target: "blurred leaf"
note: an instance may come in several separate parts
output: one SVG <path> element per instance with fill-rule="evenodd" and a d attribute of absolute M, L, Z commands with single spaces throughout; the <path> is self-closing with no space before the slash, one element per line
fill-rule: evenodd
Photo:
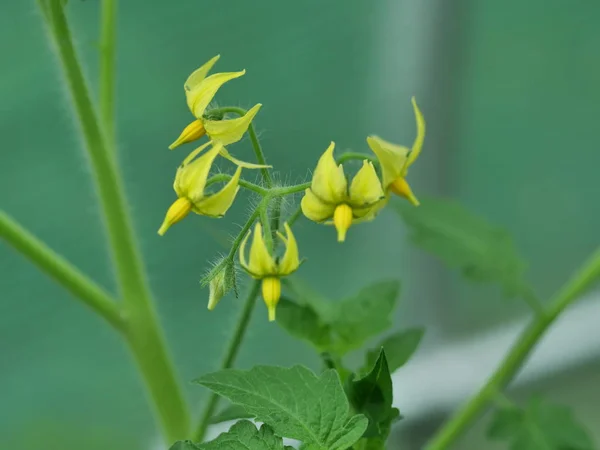
<path fill-rule="evenodd" d="M 196 382 L 237 404 L 242 406 L 258 420 L 272 427 L 278 435 L 299 440 L 316 448 L 328 450 L 346 450 L 360 438 L 368 425 L 367 419 L 362 415 L 349 416 L 349 405 L 338 376 L 335 370 L 327 370 L 318 376 L 305 367 L 297 366 L 286 368 L 271 366 L 257 366 L 249 370 L 239 370 L 229 369 L 201 376 Z"/>
<path fill-rule="evenodd" d="M 253 415 L 248 413 L 242 406 L 236 405 L 230 405 L 223 409 L 211 418 L 211 424 L 215 424 L 223 422 L 241 419 L 246 419 L 255 417 Z"/>
<path fill-rule="evenodd" d="M 404 365 L 411 357 L 416 350 L 425 332 L 424 328 L 413 328 L 407 330 L 398 332 L 391 335 L 386 338 L 375 348 L 369 351 L 366 356 L 366 361 L 359 373 L 366 373 L 375 363 L 380 354 L 382 347 L 385 351 L 386 357 L 388 362 L 388 366 L 391 373 Z"/>
<path fill-rule="evenodd" d="M 511 450 L 591 450 L 595 448 L 591 439 L 584 427 L 576 421 L 568 407 L 552 404 L 538 397 L 534 397 L 528 403 L 524 410 L 516 407 L 504 408 L 496 412 L 489 427 L 487 435 L 490 439 L 511 441 Z"/>
<path fill-rule="evenodd" d="M 287 299 L 281 303 L 281 316 L 278 323 L 292 335 L 306 340 L 315 346 L 319 352 L 330 352 L 342 355 L 353 349 L 360 348 L 366 340 L 381 333 L 391 325 L 390 316 L 395 306 L 399 291 L 399 283 L 395 281 L 382 281 L 370 285 L 364 288 L 355 296 L 336 302 L 328 302 L 304 286 L 295 282 L 287 284 L 297 302 Z M 280 311 L 278 305 L 278 316 Z"/>
<path fill-rule="evenodd" d="M 303 305 L 293 302 L 286 298 L 281 298 L 277 308 L 277 321 L 288 333 L 297 338 L 303 339 L 314 345 L 317 350 L 321 352 L 329 349 L 331 342 L 331 331 L 330 327 L 322 322 L 317 313 L 310 305 L 306 304 Z"/>
<path fill-rule="evenodd" d="M 412 239 L 416 245 L 436 255 L 449 266 L 459 268 L 466 277 L 474 281 L 500 283 L 506 296 L 513 297 L 522 294 L 528 290 L 523 278 L 525 266 L 515 247 L 511 236 L 504 230 L 494 226 L 470 212 L 454 201 L 439 199 L 427 199 L 417 209 L 404 203 L 395 203 L 394 205 L 405 221 L 412 229 Z"/>
<path fill-rule="evenodd" d="M 348 391 L 348 396 L 353 407 L 356 412 L 364 414 L 369 419 L 369 424 L 363 436 L 365 438 L 378 438 L 377 441 L 385 441 L 389 434 L 392 422 L 399 418 L 399 412 L 397 408 L 392 407 L 393 397 L 392 381 L 384 349 L 382 349 L 375 363 L 367 375 L 356 381 L 351 382 Z"/>
<path fill-rule="evenodd" d="M 284 447 L 282 438 L 275 435 L 270 427 L 266 425 L 262 425 L 259 431 L 251 421 L 240 421 L 232 426 L 229 431 L 221 434 L 215 440 L 200 444 L 195 444 L 190 441 L 181 441 L 174 444 L 170 450 L 282 450 L 289 449 L 289 447 Z"/>
<path fill-rule="evenodd" d="M 373 437 L 375 438 L 362 438 L 351 448 L 354 450 L 387 450 L 386 444 L 386 440 L 381 438 Z"/>

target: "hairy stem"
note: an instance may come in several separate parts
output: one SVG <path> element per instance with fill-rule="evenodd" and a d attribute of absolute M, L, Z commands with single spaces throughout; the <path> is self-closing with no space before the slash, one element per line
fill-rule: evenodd
<path fill-rule="evenodd" d="M 246 300 L 241 314 L 236 325 L 230 342 L 228 346 L 219 369 L 222 370 L 232 367 L 237 355 L 251 319 L 258 295 L 260 287 L 260 281 L 256 279 L 253 283 Z M 204 438 L 206 431 L 215 412 L 219 399 L 217 394 L 211 393 L 208 401 L 201 415 L 200 423 L 193 435 L 194 442 L 202 442 Z"/>
<path fill-rule="evenodd" d="M 66 289 L 78 299 L 91 308 L 117 330 L 122 332 L 125 322 L 118 305 L 102 288 L 66 260 L 29 232 L 2 211 L 0 211 L 0 237 L 22 254 L 33 263 L 43 272 L 47 274 Z"/>
<path fill-rule="evenodd" d="M 347 161 L 352 160 L 362 160 L 360 161 L 366 160 L 374 163 L 375 164 L 379 164 L 376 158 L 370 155 L 365 154 L 357 152 L 345 152 L 339 156 L 336 160 L 338 164 L 342 164 Z"/>
<path fill-rule="evenodd" d="M 83 135 L 92 168 L 92 172 L 99 196 L 110 245 L 112 260 L 115 266 L 118 284 L 123 298 L 128 320 L 125 335 L 142 374 L 163 429 L 165 437 L 169 442 L 187 437 L 189 426 L 188 410 L 173 369 L 155 313 L 140 256 L 136 244 L 124 193 L 122 180 L 112 153 L 109 149 L 93 107 L 90 94 L 78 60 L 62 5 L 62 0 L 39 0 L 57 49 L 59 58 L 76 115 Z"/>
<path fill-rule="evenodd" d="M 115 151 L 115 121 L 114 117 L 115 107 L 115 68 L 116 36 L 117 0 L 102 0 L 101 15 L 100 57 L 100 78 L 99 88 L 100 110 L 100 116 L 102 120 L 105 134 L 112 150 Z"/>
<path fill-rule="evenodd" d="M 254 192 L 260 195 L 265 196 L 269 191 L 258 185 L 247 181 L 240 178 L 238 185 L 246 189 Z M 219 174 L 213 176 L 207 180 L 206 187 L 208 187 L 215 183 L 222 182 L 226 182 L 230 180 L 232 176 L 228 174 Z"/>
<path fill-rule="evenodd" d="M 545 314 L 536 316 L 521 334 L 498 368 L 479 392 L 475 395 L 451 417 L 426 446 L 426 450 L 442 450 L 447 448 L 455 442 L 470 426 L 483 410 L 510 382 L 518 372 L 547 329 L 566 308 L 600 278 L 600 247 L 592 256 L 561 289 L 550 304 Z"/>

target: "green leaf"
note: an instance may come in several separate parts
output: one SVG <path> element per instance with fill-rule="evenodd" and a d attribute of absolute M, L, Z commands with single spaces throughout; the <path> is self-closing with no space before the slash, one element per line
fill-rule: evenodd
<path fill-rule="evenodd" d="M 488 429 L 488 438 L 496 440 L 506 440 L 511 442 L 511 450 L 591 450 L 595 448 L 591 439 L 584 427 L 576 421 L 569 409 L 563 406 L 552 404 L 538 397 L 533 397 L 524 410 L 514 407 L 500 409 L 496 412 Z"/>
<path fill-rule="evenodd" d="M 393 397 L 392 381 L 385 352 L 382 348 L 375 363 L 367 375 L 356 381 L 351 382 L 348 391 L 348 395 L 351 403 L 355 411 L 363 414 L 369 419 L 369 425 L 363 436 L 366 438 L 380 438 L 380 440 L 385 440 L 389 434 L 392 422 L 398 419 L 399 415 L 398 409 L 392 407 Z"/>
<path fill-rule="evenodd" d="M 391 335 L 386 338 L 375 348 L 367 352 L 365 364 L 359 373 L 366 373 L 375 363 L 380 354 L 381 348 L 385 350 L 388 366 L 391 373 L 404 365 L 411 357 L 416 350 L 424 334 L 424 328 L 414 328 L 398 332 Z"/>
<path fill-rule="evenodd" d="M 241 419 L 246 419 L 255 417 L 253 415 L 248 413 L 242 406 L 236 405 L 230 405 L 223 409 L 212 417 L 210 423 L 213 424 L 229 421 Z"/>
<path fill-rule="evenodd" d="M 215 439 L 209 442 L 201 444 L 194 444 L 189 441 L 180 441 L 173 445 L 170 450 L 284 450 L 290 447 L 284 447 L 282 438 L 275 435 L 273 431 L 268 425 L 262 425 L 259 431 L 251 421 L 240 421 L 232 426 L 229 431 L 221 434 Z"/>
<path fill-rule="evenodd" d="M 272 427 L 277 435 L 297 439 L 320 450 L 346 450 L 360 438 L 368 425 L 367 419 L 362 415 L 349 416 L 349 405 L 335 370 L 328 370 L 317 376 L 307 368 L 300 366 L 289 368 L 270 366 L 257 366 L 249 370 L 240 370 L 228 369 L 202 376 L 196 382 L 204 386 L 235 404 L 241 405 L 258 420 Z"/>
<path fill-rule="evenodd" d="M 364 288 L 355 296 L 336 302 L 329 302 L 311 291 L 305 286 L 295 281 L 286 283 L 296 301 L 286 300 L 282 302 L 282 313 L 278 323 L 292 335 L 308 341 L 320 352 L 330 352 L 342 355 L 353 349 L 360 348 L 367 339 L 379 334 L 391 325 L 390 315 L 395 306 L 399 291 L 399 283 L 395 281 L 383 281 L 372 284 Z M 278 315 L 280 315 L 280 310 L 278 305 Z"/>
<path fill-rule="evenodd" d="M 322 352 L 328 350 L 331 345 L 331 330 L 330 326 L 322 322 L 317 312 L 309 304 L 298 304 L 284 297 L 280 301 L 277 307 L 277 322 L 281 326 L 294 337 L 305 340 L 312 344 L 318 351 Z"/>
<path fill-rule="evenodd" d="M 528 290 L 524 278 L 525 264 L 518 253 L 510 235 L 504 230 L 494 226 L 470 212 L 456 202 L 440 199 L 426 199 L 418 209 L 402 203 L 394 203 L 395 207 L 412 230 L 412 240 L 423 249 L 436 255 L 449 266 L 459 268 L 465 276 L 473 281 L 498 283 L 503 289 L 506 296 L 513 297 L 522 294 Z"/>
<path fill-rule="evenodd" d="M 361 347 L 368 338 L 378 335 L 391 326 L 390 316 L 395 306 L 399 293 L 399 283 L 395 281 L 383 281 L 366 286 L 356 295 L 335 304 L 337 308 L 336 314 L 331 324 L 334 334 L 335 343 L 333 350 L 343 353 Z"/>

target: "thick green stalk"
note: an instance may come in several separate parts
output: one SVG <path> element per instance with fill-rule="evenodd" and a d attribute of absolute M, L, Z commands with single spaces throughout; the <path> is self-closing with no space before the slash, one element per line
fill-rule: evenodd
<path fill-rule="evenodd" d="M 114 299 L 93 281 L 62 257 L 33 235 L 2 211 L 0 211 L 0 237 L 26 257 L 42 271 L 47 274 L 85 304 L 91 308 L 117 330 L 122 331 L 125 324 L 124 319 L 119 308 Z"/>
<path fill-rule="evenodd" d="M 454 443 L 470 426 L 488 404 L 510 383 L 547 329 L 566 308 L 600 278 L 600 247 L 583 266 L 559 292 L 550 304 L 546 314 L 537 316 L 522 333 L 498 368 L 481 390 L 453 415 L 432 439 L 426 447 L 426 450 L 444 450 Z"/>
<path fill-rule="evenodd" d="M 235 327 L 233 335 L 230 342 L 227 347 L 223 360 L 219 368 L 221 370 L 227 369 L 232 367 L 237 355 L 251 319 L 258 295 L 260 287 L 260 280 L 255 280 L 250 290 L 242 311 Z M 199 425 L 193 435 L 193 442 L 202 442 L 204 438 L 206 431 L 215 412 L 219 399 L 217 394 L 211 393 L 210 397 L 202 413 Z"/>
<path fill-rule="evenodd" d="M 118 283 L 127 312 L 128 322 L 126 336 L 150 394 L 156 411 L 161 421 L 165 437 L 169 442 L 187 437 L 189 429 L 189 418 L 188 411 L 173 369 L 156 316 L 136 243 L 124 194 L 123 185 L 114 157 L 107 145 L 99 124 L 73 44 L 70 32 L 62 6 L 62 0 L 39 0 L 58 51 L 59 58 L 88 152 L 105 222 Z"/>
<path fill-rule="evenodd" d="M 102 0 L 101 7 L 101 25 L 100 48 L 100 79 L 99 88 L 100 110 L 100 116 L 103 122 L 104 132 L 112 150 L 115 150 L 115 122 L 114 118 L 115 108 L 115 68 L 116 38 L 117 0 Z"/>

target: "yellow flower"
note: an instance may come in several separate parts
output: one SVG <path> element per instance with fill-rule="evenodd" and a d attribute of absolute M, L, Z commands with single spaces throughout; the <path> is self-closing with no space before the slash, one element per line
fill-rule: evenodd
<path fill-rule="evenodd" d="M 178 138 L 169 146 L 171 150 L 181 145 L 198 139 L 207 134 L 213 142 L 220 141 L 224 146 L 240 140 L 262 105 L 258 104 L 253 107 L 242 117 L 228 120 L 211 120 L 204 117 L 205 111 L 220 87 L 230 80 L 241 77 L 245 74 L 245 70 L 237 72 L 219 73 L 207 76 L 210 70 L 221 56 L 217 55 L 191 74 L 186 81 L 184 86 L 188 107 L 196 119 L 186 127 Z"/>
<path fill-rule="evenodd" d="M 205 148 L 213 143 L 209 142 L 195 149 L 183 162 L 177 170 L 173 188 L 179 197 L 171 206 L 167 212 L 165 219 L 158 232 L 159 235 L 164 235 L 168 228 L 186 217 L 192 211 L 198 214 L 213 217 L 222 217 L 232 204 L 239 188 L 238 183 L 243 167 L 239 166 L 230 181 L 218 192 L 207 196 L 204 191 L 209 173 L 214 160 L 224 149 L 222 143 L 215 143 L 213 148 L 194 160 Z"/>
<path fill-rule="evenodd" d="M 286 247 L 285 252 L 281 260 L 273 258 L 265 244 L 261 224 L 257 223 L 254 230 L 254 234 L 249 254 L 249 263 L 246 258 L 245 251 L 246 244 L 251 232 L 246 235 L 241 245 L 239 255 L 241 265 L 253 278 L 262 280 L 262 295 L 268 309 L 268 313 L 269 321 L 275 321 L 276 307 L 281 295 L 281 284 L 280 277 L 289 275 L 297 270 L 300 264 L 297 243 L 289 225 L 286 222 L 284 225 L 286 236 L 277 231 L 278 237 L 282 240 Z"/>
<path fill-rule="evenodd" d="M 363 165 L 352 181 L 349 190 L 342 165 L 337 165 L 333 155 L 335 143 L 331 142 L 330 146 L 320 158 L 313 175 L 311 187 L 306 190 L 301 202 L 302 211 L 307 218 L 316 222 L 323 222 L 335 225 L 338 235 L 338 242 L 344 242 L 347 231 L 352 224 L 362 221 L 371 220 L 374 216 L 372 212 L 377 204 L 384 196 L 384 191 L 372 163 L 364 160 Z"/>
<path fill-rule="evenodd" d="M 377 156 L 381 167 L 383 179 L 383 184 L 386 194 L 392 192 L 409 200 L 413 205 L 418 206 L 419 202 L 413 193 L 406 179 L 408 169 L 418 157 L 421 151 L 424 139 L 426 127 L 424 118 L 416 103 L 414 96 L 411 100 L 413 106 L 416 119 L 417 129 L 417 135 L 411 149 L 388 142 L 376 136 L 368 136 L 367 141 L 368 145 Z"/>

